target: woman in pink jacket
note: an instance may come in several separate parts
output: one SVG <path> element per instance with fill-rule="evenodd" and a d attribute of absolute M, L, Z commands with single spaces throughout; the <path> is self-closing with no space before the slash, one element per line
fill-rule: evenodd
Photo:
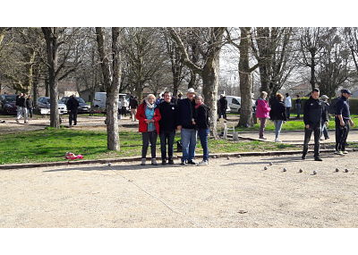
<path fill-rule="evenodd" d="M 266 139 L 264 136 L 264 131 L 266 125 L 267 119 L 268 117 L 269 119 L 269 113 L 271 109 L 269 106 L 267 101 L 266 100 L 267 96 L 267 92 L 263 91 L 262 90 L 260 98 L 258 98 L 257 103 L 256 112 L 256 116 L 260 121 L 259 139 L 267 140 Z"/>

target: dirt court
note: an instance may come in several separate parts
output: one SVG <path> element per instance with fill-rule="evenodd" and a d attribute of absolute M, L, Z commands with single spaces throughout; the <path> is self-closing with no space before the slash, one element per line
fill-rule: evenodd
<path fill-rule="evenodd" d="M 213 228 L 306 227 L 358 227 L 358 185 L 357 152 L 352 152 L 344 157 L 322 154 L 324 162 L 316 162 L 310 157 L 303 162 L 299 156 L 251 157 L 212 159 L 209 167 L 187 166 L 139 166 L 139 162 L 107 165 L 87 165 L 9 170 L 0 170 L 0 227 L 38 227 L 53 228 L 76 227 L 155 228 Z M 335 172 L 335 167 L 339 166 L 339 172 Z M 313 170 L 317 171 L 317 175 L 312 175 Z M 344 168 L 350 170 L 346 174 Z M 288 171 L 283 172 L 284 166 Z M 301 167 L 303 172 L 299 173 Z"/>

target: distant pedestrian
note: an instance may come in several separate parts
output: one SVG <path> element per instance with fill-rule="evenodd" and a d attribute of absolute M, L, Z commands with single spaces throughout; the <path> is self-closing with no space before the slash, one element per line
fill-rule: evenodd
<path fill-rule="evenodd" d="M 151 150 L 151 165 L 157 165 L 156 156 L 156 148 L 157 136 L 160 132 L 159 122 L 161 118 L 160 112 L 155 103 L 156 98 L 153 94 L 149 94 L 145 99 L 143 103 L 139 105 L 138 110 L 135 117 L 139 120 L 139 130 L 142 134 L 142 150 L 141 165 L 146 165 L 146 157 L 148 148 L 150 142 Z"/>
<path fill-rule="evenodd" d="M 299 95 L 296 95 L 295 106 L 296 106 L 296 110 L 297 114 L 296 119 L 300 119 L 300 118 L 302 103 L 301 99 Z"/>
<path fill-rule="evenodd" d="M 183 152 L 181 165 L 196 164 L 194 160 L 195 154 L 195 150 L 197 139 L 197 132 L 195 128 L 194 117 L 195 105 L 195 101 L 194 99 L 196 94 L 193 88 L 189 88 L 187 92 L 187 98 L 178 101 L 178 124 L 177 128 L 181 131 L 182 153 Z"/>
<path fill-rule="evenodd" d="M 195 99 L 195 106 L 194 119 L 196 127 L 198 131 L 198 135 L 203 149 L 203 160 L 197 164 L 200 166 L 203 165 L 208 165 L 209 163 L 209 157 L 208 140 L 208 136 L 210 132 L 210 124 L 209 117 L 210 111 L 209 107 L 204 104 L 204 101 L 202 96 L 196 96 Z"/>
<path fill-rule="evenodd" d="M 292 102 L 291 98 L 288 93 L 286 93 L 286 97 L 284 103 L 285 103 L 286 111 L 287 120 L 291 119 L 290 118 L 290 110 L 292 106 Z"/>
<path fill-rule="evenodd" d="M 329 97 L 325 95 L 321 96 L 321 98 L 324 104 L 324 109 L 326 113 L 327 118 L 329 121 L 329 112 L 330 104 L 328 102 Z M 328 132 L 328 122 L 325 122 L 322 127 L 322 131 L 321 138 L 323 134 L 325 140 L 330 139 Z M 321 140 L 323 139 L 322 137 Z"/>
<path fill-rule="evenodd" d="M 26 100 L 26 105 L 28 112 L 28 114 L 29 118 L 33 118 L 33 113 L 34 103 L 32 99 L 31 95 L 28 95 L 27 99 Z"/>
<path fill-rule="evenodd" d="M 127 110 L 129 106 L 129 101 L 128 103 L 127 99 L 123 98 L 120 99 L 122 103 L 122 116 L 126 117 L 127 115 Z"/>
<path fill-rule="evenodd" d="M 271 101 L 273 102 L 271 106 L 270 117 L 273 122 L 274 122 L 275 128 L 275 142 L 281 142 L 281 140 L 279 138 L 283 122 L 287 120 L 286 117 L 286 111 L 285 106 L 283 102 L 283 95 L 279 93 L 277 93 L 276 96 L 276 100 Z"/>
<path fill-rule="evenodd" d="M 223 119 L 227 120 L 227 116 L 226 113 L 228 106 L 228 102 L 225 95 L 221 94 L 223 95 L 220 95 L 219 104 L 219 118 L 225 118 Z"/>
<path fill-rule="evenodd" d="M 136 121 L 135 116 L 137 111 L 138 105 L 138 101 L 136 97 L 134 96 L 133 95 L 130 99 L 129 105 L 131 113 L 131 119 L 133 122 Z"/>
<path fill-rule="evenodd" d="M 161 118 L 159 122 L 160 130 L 161 153 L 162 165 L 170 164 L 174 164 L 173 157 L 173 147 L 177 122 L 177 105 L 171 102 L 172 95 L 169 91 L 165 91 L 163 95 L 164 95 L 164 100 L 158 107 L 160 112 Z M 168 146 L 168 151 L 167 149 Z"/>
<path fill-rule="evenodd" d="M 16 101 L 15 103 L 17 107 L 17 113 L 16 122 L 19 123 L 19 120 L 22 118 L 24 118 L 24 123 L 27 123 L 27 113 L 26 100 L 25 96 L 27 96 L 23 93 L 21 93 L 16 97 Z"/>
<path fill-rule="evenodd" d="M 348 135 L 350 129 L 349 125 L 354 126 L 354 122 L 352 120 L 350 116 L 350 109 L 348 101 L 352 94 L 350 90 L 346 89 L 342 89 L 341 92 L 341 96 L 338 100 L 335 106 L 335 119 L 336 137 L 336 141 L 335 154 L 341 155 L 348 154 L 346 150 L 346 143 Z"/>
<path fill-rule="evenodd" d="M 259 139 L 266 140 L 266 137 L 264 137 L 264 131 L 266 126 L 267 118 L 269 117 L 269 113 L 271 109 L 269 106 L 267 101 L 266 100 L 267 96 L 267 92 L 263 91 L 262 90 L 261 95 L 258 99 L 256 105 L 256 117 L 260 120 Z"/>
<path fill-rule="evenodd" d="M 77 125 L 77 118 L 79 103 L 75 96 L 76 95 L 71 95 L 66 104 L 69 116 L 69 127 L 73 126 L 72 125 L 72 121 L 74 124 L 75 125 Z"/>
<path fill-rule="evenodd" d="M 322 125 L 329 120 L 327 118 L 323 102 L 319 98 L 320 93 L 319 89 L 313 89 L 310 98 L 305 102 L 304 107 L 304 113 L 303 111 L 304 116 L 305 132 L 303 150 L 302 159 L 304 160 L 308 151 L 308 144 L 310 140 L 313 131 L 314 134 L 314 161 L 323 161 L 319 156 L 320 151 L 320 140 Z"/>

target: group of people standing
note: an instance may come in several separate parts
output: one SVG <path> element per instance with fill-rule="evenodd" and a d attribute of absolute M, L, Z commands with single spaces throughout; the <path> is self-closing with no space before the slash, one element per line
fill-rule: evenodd
<path fill-rule="evenodd" d="M 311 91 L 309 99 L 305 103 L 303 109 L 303 119 L 305 126 L 303 150 L 302 155 L 302 159 L 305 160 L 308 150 L 308 144 L 313 132 L 314 136 L 314 160 L 318 161 L 322 161 L 319 155 L 320 143 L 319 143 L 321 139 L 329 139 L 328 131 L 329 109 L 328 97 L 324 94 L 320 99 L 320 90 L 316 88 Z M 289 119 L 289 108 L 286 106 L 291 106 L 291 103 L 288 105 L 282 94 L 278 93 L 275 96 L 274 100 L 271 100 L 271 107 L 265 98 L 267 98 L 267 94 L 264 90 L 257 101 L 256 116 L 260 121 L 259 138 L 265 141 L 264 132 L 267 120 L 269 118 L 274 122 L 275 128 L 275 142 L 281 142 L 279 137 L 283 122 Z M 348 153 L 345 149 L 347 139 L 350 127 L 354 125 L 354 124 L 350 117 L 350 112 L 349 105 L 347 101 L 352 93 L 347 89 L 341 89 L 341 96 L 338 98 L 334 108 L 336 140 L 335 154 L 340 155 L 344 155 Z M 301 108 L 296 105 L 297 111 L 298 109 L 297 116 L 299 119 L 300 110 Z M 295 102 L 301 104 L 301 99 L 298 97 L 299 102 Z M 286 94 L 286 100 L 288 95 Z"/>
<path fill-rule="evenodd" d="M 16 99 L 15 104 L 17 108 L 17 111 L 16 122 L 19 123 L 20 119 L 24 118 L 24 123 L 28 123 L 28 119 L 33 117 L 33 112 L 34 104 L 31 95 L 27 95 L 24 93 L 20 93 L 20 94 L 16 96 Z"/>
<path fill-rule="evenodd" d="M 141 165 L 145 165 L 147 152 L 150 143 L 151 150 L 151 165 L 157 165 L 156 156 L 156 142 L 159 134 L 160 139 L 162 165 L 170 164 L 174 164 L 173 156 L 174 148 L 174 141 L 176 130 L 181 132 L 182 157 L 181 161 L 181 165 L 208 165 L 209 161 L 208 139 L 208 135 L 210 131 L 209 114 L 209 108 L 204 104 L 204 100 L 202 96 L 196 94 L 193 88 L 187 90 L 187 97 L 184 99 L 179 99 L 173 102 L 171 92 L 167 91 L 163 93 L 163 100 L 156 101 L 156 97 L 150 93 L 138 107 L 136 117 L 139 121 L 139 130 L 142 134 L 142 154 Z M 203 160 L 198 164 L 194 161 L 197 136 L 199 137 L 203 151 Z"/>

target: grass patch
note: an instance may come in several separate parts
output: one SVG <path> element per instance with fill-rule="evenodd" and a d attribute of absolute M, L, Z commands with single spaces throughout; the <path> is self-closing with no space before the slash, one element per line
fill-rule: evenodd
<path fill-rule="evenodd" d="M 0 154 L 2 155 L 0 159 L 0 164 L 27 163 L 44 162 L 65 161 L 64 156 L 67 151 L 84 155 L 84 159 L 94 159 L 120 157 L 135 156 L 140 156 L 142 141 L 141 134 L 137 132 L 120 132 L 120 142 L 121 150 L 117 152 L 107 150 L 107 136 L 105 131 L 93 131 L 77 130 L 62 128 L 58 129 L 48 128 L 44 130 L 27 132 L 12 134 L 4 134 L 0 135 Z M 210 139 L 209 144 L 210 153 L 231 152 L 258 151 L 290 149 L 294 146 L 266 142 L 254 141 L 243 141 L 237 142 L 231 141 Z M 160 146 L 158 137 L 157 151 L 157 155 L 160 156 Z M 198 140 L 197 153 L 203 153 Z M 180 140 L 180 135 L 177 134 L 175 141 Z M 148 149 L 148 155 L 151 155 Z M 176 148 L 176 143 L 173 147 Z"/>

